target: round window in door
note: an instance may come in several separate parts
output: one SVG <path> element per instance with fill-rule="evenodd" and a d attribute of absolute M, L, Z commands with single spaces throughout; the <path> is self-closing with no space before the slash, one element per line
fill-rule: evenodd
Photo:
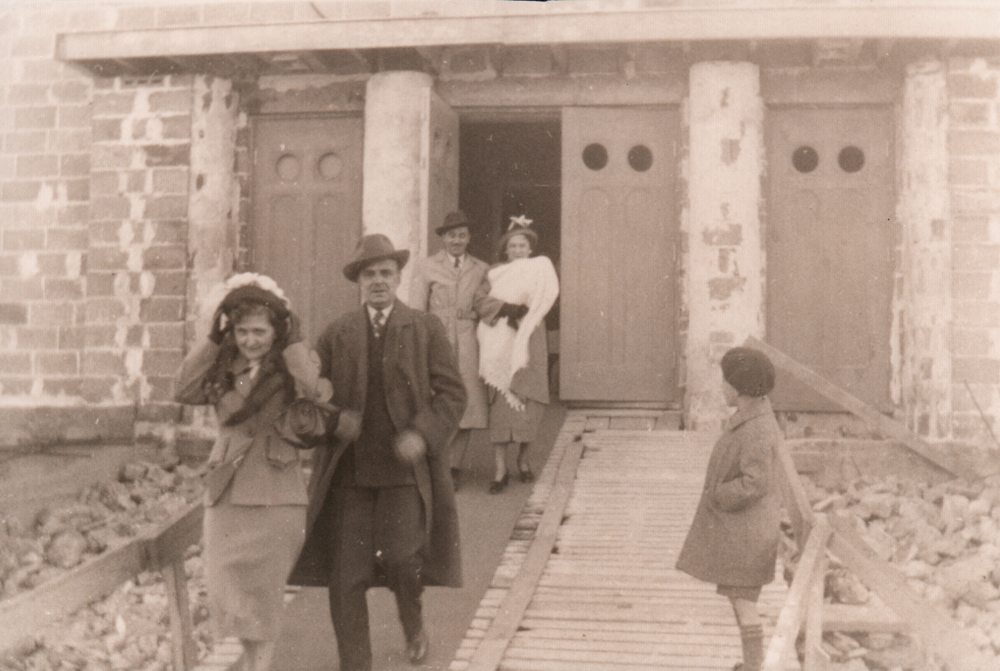
<path fill-rule="evenodd" d="M 603 169 L 608 164 L 608 152 L 604 145 L 597 143 L 591 143 L 584 148 L 582 155 L 583 163 L 590 169 L 596 171 Z"/>
<path fill-rule="evenodd" d="M 855 146 L 846 146 L 840 152 L 838 156 L 838 161 L 839 165 L 845 172 L 850 173 L 858 172 L 863 168 L 865 161 L 865 155 L 862 149 Z"/>
<path fill-rule="evenodd" d="M 653 154 L 649 147 L 642 144 L 632 146 L 628 153 L 628 161 L 630 166 L 637 172 L 645 172 L 649 170 L 653 163 Z"/>
<path fill-rule="evenodd" d="M 791 157 L 792 163 L 796 170 L 801 173 L 809 173 L 816 169 L 819 163 L 819 156 L 815 149 L 811 146 L 803 145 L 794 150 Z"/>

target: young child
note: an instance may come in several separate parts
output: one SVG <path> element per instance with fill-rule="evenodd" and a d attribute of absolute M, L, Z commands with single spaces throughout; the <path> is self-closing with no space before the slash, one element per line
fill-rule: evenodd
<path fill-rule="evenodd" d="M 734 666 L 734 671 L 761 671 L 764 653 L 762 622 L 755 606 L 762 586 L 773 581 L 779 542 L 780 507 L 782 498 L 779 477 L 778 449 L 782 436 L 766 394 L 773 389 L 775 377 L 774 367 L 766 355 L 754 349 L 738 347 L 726 352 L 721 361 L 724 394 L 728 405 L 736 408 L 723 434 L 714 446 L 707 469 L 702 495 L 692 524 L 677 562 L 678 569 L 700 580 L 717 584 L 717 592 L 730 600 L 740 629 L 744 661 Z"/>

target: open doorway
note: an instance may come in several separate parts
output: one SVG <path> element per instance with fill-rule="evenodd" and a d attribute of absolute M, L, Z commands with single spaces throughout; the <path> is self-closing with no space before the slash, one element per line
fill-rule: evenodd
<path fill-rule="evenodd" d="M 472 240 L 468 252 L 491 264 L 497 261 L 497 242 L 507 229 L 511 216 L 525 215 L 533 221 L 532 227 L 539 236 L 539 248 L 536 253 L 550 258 L 558 271 L 560 255 L 561 181 L 561 137 L 559 120 L 539 122 L 462 122 L 460 130 L 459 204 L 472 223 Z M 558 390 L 558 354 L 559 304 L 558 300 L 546 318 L 550 357 L 550 387 Z"/>

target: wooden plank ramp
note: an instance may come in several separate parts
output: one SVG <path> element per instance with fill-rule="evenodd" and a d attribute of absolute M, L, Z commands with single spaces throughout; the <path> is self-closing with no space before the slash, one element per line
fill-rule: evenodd
<path fill-rule="evenodd" d="M 657 413 L 650 411 L 651 423 L 630 415 L 627 429 L 607 410 L 573 410 L 568 415 L 548 461 L 516 525 L 491 584 L 449 668 L 453 671 L 585 671 L 602 669 L 729 670 L 741 659 L 739 632 L 727 599 L 716 594 L 713 585 L 702 583 L 673 569 L 698 501 L 714 435 L 653 429 Z M 759 605 L 769 637 L 789 590 L 780 576 L 763 591 Z M 786 668 L 799 669 L 797 661 Z"/>

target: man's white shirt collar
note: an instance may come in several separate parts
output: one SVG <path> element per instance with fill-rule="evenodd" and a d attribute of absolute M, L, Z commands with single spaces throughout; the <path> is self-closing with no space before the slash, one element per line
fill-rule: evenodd
<path fill-rule="evenodd" d="M 384 308 L 381 308 L 382 314 L 384 315 L 384 319 L 387 321 L 394 307 L 394 301 L 390 305 Z M 369 305 L 366 305 L 368 312 L 370 322 L 374 322 L 375 313 L 379 310 Z"/>

